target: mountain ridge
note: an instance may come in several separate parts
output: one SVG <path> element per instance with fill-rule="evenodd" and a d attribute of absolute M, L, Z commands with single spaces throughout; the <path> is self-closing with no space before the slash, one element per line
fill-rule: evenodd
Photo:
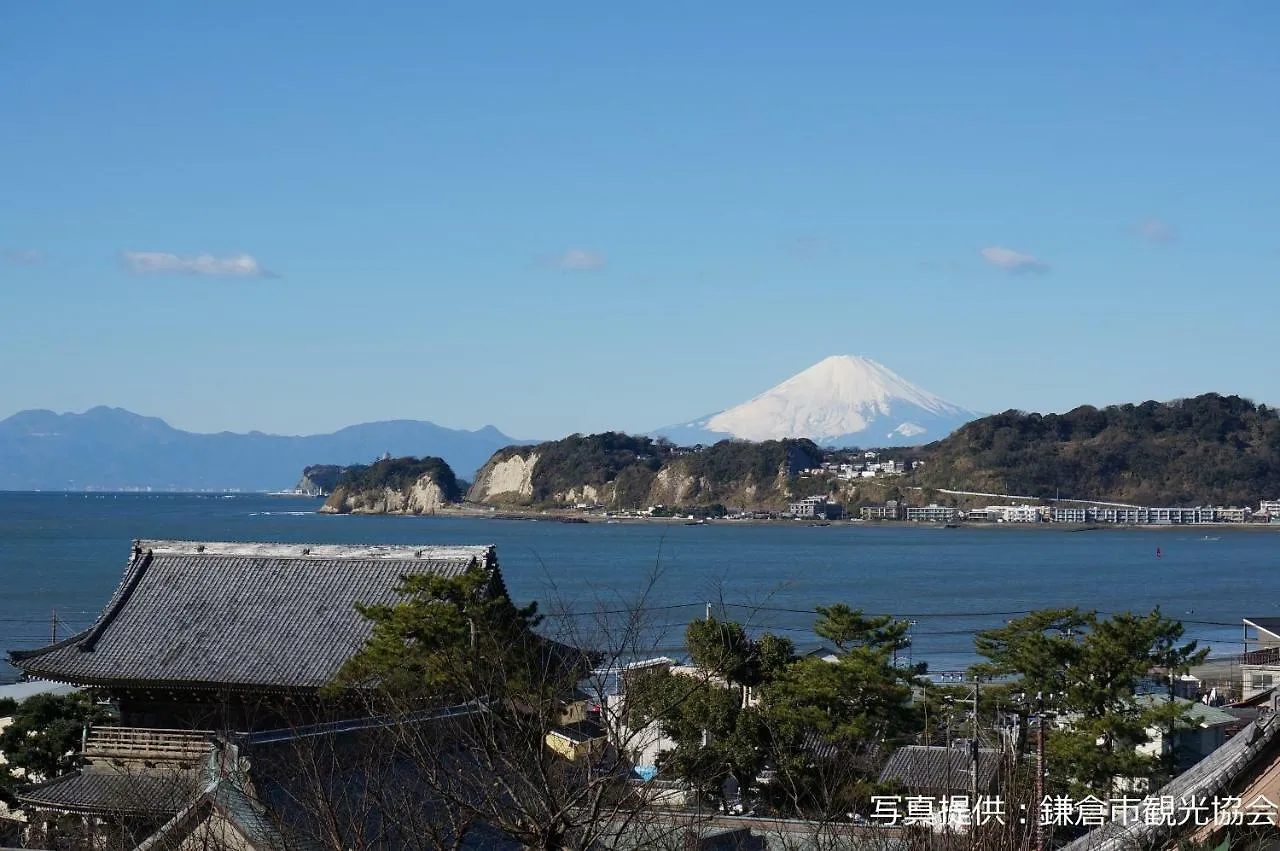
<path fill-rule="evenodd" d="M 473 431 L 443 427 L 429 421 L 403 419 L 357 423 L 326 434 L 280 435 L 258 431 L 203 433 L 173 428 L 164 419 L 109 406 L 96 406 L 81 413 L 58 413 L 45 409 L 26 409 L 0 421 L 0 490 L 227 490 L 268 491 L 286 487 L 297 479 L 299 470 L 314 464 L 368 464 L 385 453 L 396 455 L 440 456 L 465 475 L 477 470 L 498 448 L 525 443 L 489 425 Z"/>

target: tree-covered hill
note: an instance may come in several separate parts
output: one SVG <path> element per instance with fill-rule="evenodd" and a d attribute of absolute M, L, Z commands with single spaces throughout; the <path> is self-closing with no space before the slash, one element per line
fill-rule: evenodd
<path fill-rule="evenodd" d="M 395 491 L 408 489 L 425 476 L 429 477 L 440 489 L 446 502 L 456 502 L 461 498 L 462 492 L 459 482 L 450 466 L 442 458 L 431 456 L 422 458 L 407 457 L 384 459 L 369 465 L 358 465 L 347 468 L 337 480 L 335 490 L 342 489 L 350 493 L 388 489 Z"/>
<path fill-rule="evenodd" d="M 1095 408 L 1087 405 L 1058 416 L 1010 411 L 971 422 L 943 440 L 923 448 L 918 456 L 926 463 L 912 478 L 927 487 L 1080 499 L 1111 500 L 1153 505 L 1251 504 L 1260 499 L 1280 497 L 1280 419 L 1275 410 L 1240 397 L 1211 394 L 1164 403 L 1150 402 Z"/>

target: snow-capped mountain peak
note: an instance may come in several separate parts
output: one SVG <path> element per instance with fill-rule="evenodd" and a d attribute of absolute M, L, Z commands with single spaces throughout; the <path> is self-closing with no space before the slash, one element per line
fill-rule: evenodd
<path fill-rule="evenodd" d="M 923 443 L 941 438 L 960 425 L 978 416 L 914 385 L 876 361 L 856 355 L 831 356 L 744 403 L 685 425 L 658 431 L 678 442 L 711 442 L 729 437 L 756 441 L 804 436 L 824 445 L 882 445 Z"/>

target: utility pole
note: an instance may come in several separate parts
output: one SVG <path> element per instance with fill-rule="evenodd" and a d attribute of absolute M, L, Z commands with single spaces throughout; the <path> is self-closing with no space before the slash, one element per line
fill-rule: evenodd
<path fill-rule="evenodd" d="M 57 622 L 56 607 L 51 610 L 51 644 L 57 644 Z"/>
<path fill-rule="evenodd" d="M 1040 812 L 1040 807 L 1045 795 L 1045 770 L 1044 713 L 1043 692 L 1038 692 L 1036 698 L 1036 715 L 1037 721 L 1035 783 L 1035 796 L 1033 802 L 1033 812 L 1029 813 L 1027 817 L 1035 817 L 1035 842 L 1034 847 L 1035 851 L 1045 851 L 1045 832 Z"/>
<path fill-rule="evenodd" d="M 979 741 L 978 737 L 979 725 L 979 701 L 980 679 L 975 676 L 973 696 L 973 719 L 972 730 L 973 736 L 970 745 L 971 768 L 970 789 L 971 793 L 970 806 L 976 807 L 979 787 L 978 781 L 979 759 Z"/>
<path fill-rule="evenodd" d="M 707 601 L 706 605 L 705 616 L 705 620 L 709 621 L 712 620 L 712 603 Z"/>

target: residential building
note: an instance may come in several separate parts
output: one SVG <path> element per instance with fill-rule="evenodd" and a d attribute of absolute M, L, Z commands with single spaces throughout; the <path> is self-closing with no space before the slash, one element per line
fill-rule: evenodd
<path fill-rule="evenodd" d="M 1134 525 L 1182 525 L 1211 523 L 1215 521 L 1214 508 L 1134 507 L 1113 507 L 1105 506 L 1091 509 L 1095 522 Z"/>
<path fill-rule="evenodd" d="M 1280 499 L 1275 499 L 1271 500 L 1261 500 L 1259 506 L 1259 513 L 1267 515 L 1272 518 L 1280 517 Z"/>
<path fill-rule="evenodd" d="M 1152 727 L 1146 731 L 1149 738 L 1147 743 L 1138 747 L 1139 752 L 1148 755 L 1172 755 L 1179 770 L 1184 770 L 1197 763 L 1222 746 L 1226 741 L 1228 729 L 1239 722 L 1237 717 L 1221 709 L 1188 699 L 1175 697 L 1176 704 L 1185 711 L 1189 719 L 1187 724 L 1174 731 L 1172 738 L 1167 737 L 1168 731 L 1158 727 Z M 1145 705 L 1168 704 L 1168 694 L 1148 694 L 1136 698 Z"/>
<path fill-rule="evenodd" d="M 1280 685 L 1280 617 L 1256 617 L 1244 619 L 1244 652 L 1240 661 L 1241 681 L 1240 700 L 1247 701 Z"/>
<path fill-rule="evenodd" d="M 955 520 L 957 513 L 957 509 L 950 507 L 945 507 L 933 504 L 923 507 L 906 507 L 906 517 L 907 521 L 924 522 L 951 522 Z"/>
<path fill-rule="evenodd" d="M 1212 509 L 1214 522 L 1231 523 L 1246 523 L 1250 518 L 1251 512 L 1248 508 L 1226 507 L 1216 507 Z"/>
<path fill-rule="evenodd" d="M 843 507 L 840 503 L 834 502 L 824 495 L 812 496 L 790 504 L 789 511 L 792 516 L 799 519 L 839 520 L 843 515 Z"/>
<path fill-rule="evenodd" d="M 1089 522 L 1090 518 L 1090 510 L 1082 507 L 1069 508 L 1063 507 L 1053 507 L 1050 512 L 1050 519 L 1055 523 L 1082 524 Z"/>
<path fill-rule="evenodd" d="M 989 796 L 995 791 L 1001 754 L 998 750 L 976 748 L 973 743 L 961 741 L 950 747 L 912 745 L 900 747 L 892 753 L 880 775 L 879 783 L 899 786 L 906 796 L 917 796 L 936 802 L 929 814 L 929 823 L 937 829 L 948 827 L 958 832 L 964 832 L 970 823 L 969 814 L 940 806 L 941 802 L 961 798 L 968 800 L 972 796 L 975 770 L 978 796 Z M 968 806 L 976 806 L 976 802 L 969 801 Z"/>
<path fill-rule="evenodd" d="M 1012 523 L 1039 523 L 1042 518 L 1042 507 L 1024 504 L 1013 506 L 988 506 L 986 510 L 988 517 L 999 522 Z"/>
<path fill-rule="evenodd" d="M 1001 518 L 997 515 L 993 515 L 989 509 L 980 508 L 969 510 L 963 513 L 963 519 L 969 522 L 993 522 Z"/>
<path fill-rule="evenodd" d="M 903 506 L 897 500 L 890 500 L 882 505 L 865 506 L 859 511 L 863 520 L 899 520 L 903 518 L 904 514 Z"/>
<path fill-rule="evenodd" d="M 970 794 L 974 764 L 971 743 L 961 742 L 952 747 L 911 745 L 900 747 L 894 751 L 880 774 L 879 783 L 899 783 L 906 794 L 939 798 Z M 986 794 L 994 789 L 998 771 L 1000 751 L 985 748 L 977 750 L 978 785 L 980 794 Z"/>

